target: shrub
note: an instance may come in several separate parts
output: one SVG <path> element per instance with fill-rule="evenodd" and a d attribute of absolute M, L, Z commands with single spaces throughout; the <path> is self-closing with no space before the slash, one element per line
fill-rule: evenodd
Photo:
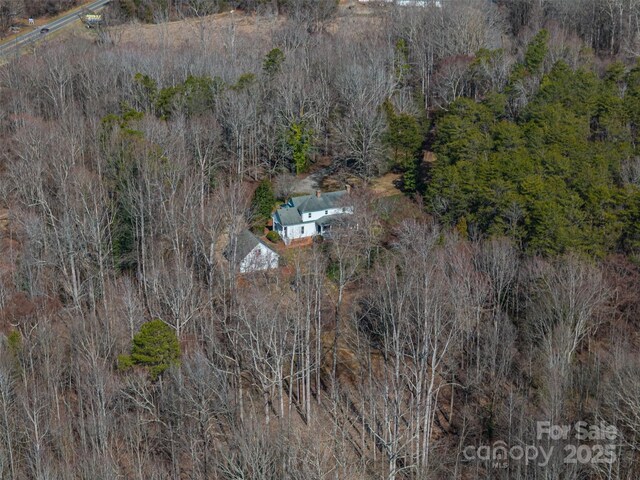
<path fill-rule="evenodd" d="M 259 184 L 254 194 L 252 201 L 252 207 L 257 218 L 261 221 L 266 221 L 270 216 L 275 203 L 275 199 L 271 183 L 268 179 L 264 179 Z"/>
<path fill-rule="evenodd" d="M 281 237 L 278 232 L 272 230 L 267 233 L 266 238 L 273 243 L 278 243 L 276 242 L 280 241 Z"/>
<path fill-rule="evenodd" d="M 180 347 L 178 339 L 173 329 L 159 319 L 157 319 L 143 324 L 139 332 L 134 336 L 132 350 L 130 355 L 120 355 L 118 358 L 118 366 L 122 371 L 137 365 L 147 367 L 151 376 L 154 380 L 161 374 L 171 366 L 179 363 L 180 351 Z"/>

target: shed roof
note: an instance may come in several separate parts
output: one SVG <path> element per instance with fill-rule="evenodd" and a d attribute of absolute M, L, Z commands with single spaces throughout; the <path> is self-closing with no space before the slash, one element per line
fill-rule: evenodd
<path fill-rule="evenodd" d="M 237 261 L 241 261 L 260 243 L 273 252 L 273 250 L 256 236 L 248 230 L 243 230 L 236 236 L 236 257 Z M 233 244 L 231 240 L 225 251 L 225 255 L 227 259 L 232 259 L 232 252 Z"/>

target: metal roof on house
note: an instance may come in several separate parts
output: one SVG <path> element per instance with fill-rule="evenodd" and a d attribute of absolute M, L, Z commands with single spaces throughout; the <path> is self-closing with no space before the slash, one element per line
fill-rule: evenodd
<path fill-rule="evenodd" d="M 281 208 L 276 211 L 277 215 L 280 221 L 279 223 L 284 226 L 296 225 L 304 223 L 299 212 L 298 212 L 297 208 L 290 208 Z"/>
<path fill-rule="evenodd" d="M 302 215 L 308 213 L 325 211 L 331 209 L 343 206 L 342 198 L 348 192 L 345 190 L 311 195 L 292 197 L 287 204 L 276 210 L 276 214 L 281 225 L 288 226 L 315 222 L 305 222 Z"/>
<path fill-rule="evenodd" d="M 292 198 L 291 201 L 295 208 L 296 206 L 301 213 L 315 212 L 335 208 L 342 205 L 340 201 L 347 192 L 343 190 L 339 191 L 325 193 L 321 193 L 320 196 L 316 195 L 308 195 Z"/>
<path fill-rule="evenodd" d="M 336 214 L 332 215 L 328 215 L 321 218 L 317 220 L 316 221 L 317 224 L 323 226 L 327 226 L 337 222 L 342 219 L 347 215 L 344 214 Z"/>
<path fill-rule="evenodd" d="M 258 244 L 262 244 L 270 250 L 273 251 L 272 249 L 252 233 L 248 230 L 243 230 L 237 235 L 235 248 L 236 260 L 239 261 L 243 260 Z M 228 259 L 232 259 L 232 251 L 233 245 L 231 241 L 225 251 L 225 255 Z"/>

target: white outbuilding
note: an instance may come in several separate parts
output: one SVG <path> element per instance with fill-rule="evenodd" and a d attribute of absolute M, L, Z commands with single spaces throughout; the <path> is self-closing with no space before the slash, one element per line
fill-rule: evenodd
<path fill-rule="evenodd" d="M 240 273 L 245 273 L 268 270 L 278 268 L 279 264 L 279 254 L 272 249 L 248 230 L 243 230 L 237 235 L 231 235 L 230 241 L 224 253 L 226 258 L 231 262 L 237 265 Z"/>

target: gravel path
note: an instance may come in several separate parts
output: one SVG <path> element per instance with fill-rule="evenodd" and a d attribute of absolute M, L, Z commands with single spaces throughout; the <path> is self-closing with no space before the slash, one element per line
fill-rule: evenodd
<path fill-rule="evenodd" d="M 337 169 L 337 165 L 330 165 L 332 166 L 325 167 L 317 171 L 295 181 L 293 189 L 293 192 L 297 194 L 312 194 L 321 188 L 321 184 L 323 180 Z"/>

